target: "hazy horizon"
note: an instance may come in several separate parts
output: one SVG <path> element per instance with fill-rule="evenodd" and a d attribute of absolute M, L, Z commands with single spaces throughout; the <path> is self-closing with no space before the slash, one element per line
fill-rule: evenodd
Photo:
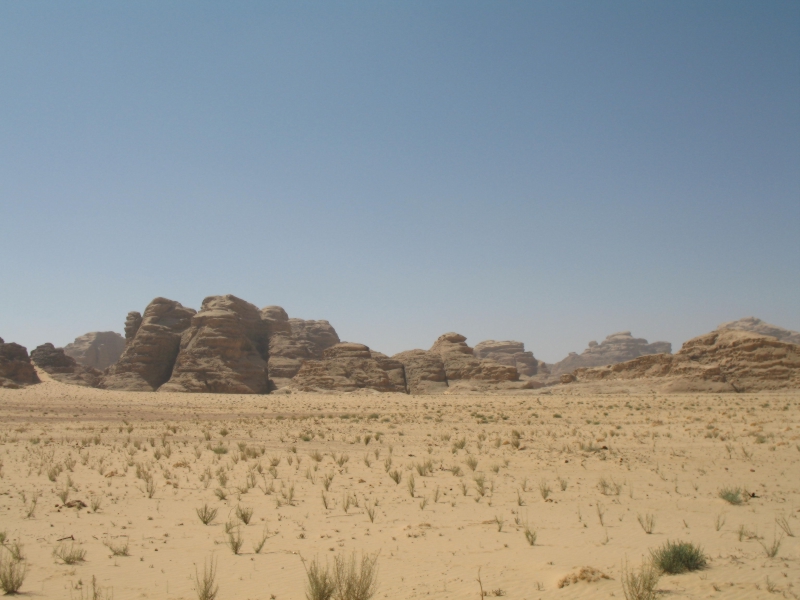
<path fill-rule="evenodd" d="M 341 337 L 387 353 L 430 346 L 442 332 L 461 332 L 472 346 L 485 339 L 518 339 L 541 360 L 555 362 L 618 330 L 679 346 L 727 321 L 753 316 L 787 329 L 800 330 L 800 2 L 661 3 L 364 2 L 319 3 L 129 4 L 30 2 L 0 4 L 0 232 L 5 245 L 0 267 L 0 337 L 32 348 L 47 341 L 62 346 L 87 331 L 122 331 L 125 315 L 161 295 L 197 309 L 205 296 L 232 293 L 258 306 L 282 305 L 292 317 L 329 320 Z"/>

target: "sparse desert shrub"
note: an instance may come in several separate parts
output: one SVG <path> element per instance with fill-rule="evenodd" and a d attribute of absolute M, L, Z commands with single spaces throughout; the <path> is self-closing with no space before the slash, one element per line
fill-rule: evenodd
<path fill-rule="evenodd" d="M 648 534 L 652 534 L 654 527 L 655 523 L 655 519 L 653 514 L 647 514 L 643 517 L 640 513 L 638 516 L 637 514 L 637 519 L 643 530 Z"/>
<path fill-rule="evenodd" d="M 468 455 L 465 460 L 465 464 L 474 472 L 478 464 L 478 459 L 472 455 Z"/>
<path fill-rule="evenodd" d="M 198 517 L 204 525 L 209 525 L 215 518 L 219 509 L 209 507 L 206 503 L 202 507 L 195 509 Z"/>
<path fill-rule="evenodd" d="M 789 523 L 786 517 L 782 515 L 775 518 L 776 523 L 784 532 L 784 533 L 790 537 L 794 537 L 794 532 L 793 532 Z"/>
<path fill-rule="evenodd" d="M 73 542 L 69 543 L 62 542 L 57 545 L 53 552 L 54 556 L 65 564 L 70 565 L 85 561 L 86 550 L 77 545 Z"/>
<path fill-rule="evenodd" d="M 21 588 L 27 573 L 27 566 L 25 562 L 16 560 L 10 556 L 6 556 L 5 552 L 0 552 L 0 587 L 6 595 L 17 594 Z"/>
<path fill-rule="evenodd" d="M 126 538 L 125 542 L 119 543 L 115 543 L 109 540 L 104 541 L 103 544 L 111 551 L 113 556 L 124 556 L 126 557 L 130 555 L 129 546 L 129 540 Z"/>
<path fill-rule="evenodd" d="M 779 537 L 774 537 L 772 544 L 768 545 L 760 541 L 759 542 L 762 546 L 764 550 L 767 557 L 773 558 L 777 555 L 781 545 L 783 537 L 781 536 Z"/>
<path fill-rule="evenodd" d="M 544 500 L 547 500 L 552 490 L 549 486 L 546 480 L 541 480 L 539 484 L 539 490 L 541 495 Z"/>
<path fill-rule="evenodd" d="M 336 589 L 335 596 L 336 600 L 368 600 L 374 596 L 377 590 L 377 566 L 378 554 L 371 555 L 363 554 L 359 561 L 354 552 L 351 556 L 338 555 L 334 559 L 334 581 Z"/>
<path fill-rule="evenodd" d="M 242 507 L 237 505 L 235 513 L 237 517 L 240 521 L 246 525 L 250 524 L 254 510 L 252 507 Z"/>
<path fill-rule="evenodd" d="M 216 561 L 212 558 L 209 564 L 204 562 L 204 569 L 202 578 L 195 568 L 195 590 L 199 600 L 215 600 L 218 593 L 218 587 L 215 582 L 216 576 Z"/>
<path fill-rule="evenodd" d="M 536 530 L 531 528 L 527 522 L 523 525 L 523 529 L 526 540 L 530 546 L 534 546 L 537 538 L 537 534 Z"/>
<path fill-rule="evenodd" d="M 227 541 L 226 543 L 231 550 L 235 555 L 238 555 L 240 551 L 243 544 L 243 539 L 240 532 L 238 528 L 235 528 L 227 532 Z"/>
<path fill-rule="evenodd" d="M 651 562 L 645 561 L 638 570 L 630 570 L 626 562 L 622 569 L 622 582 L 623 592 L 626 600 L 655 600 L 657 597 L 656 588 L 660 575 L 659 571 Z"/>
<path fill-rule="evenodd" d="M 735 505 L 741 505 L 744 501 L 743 496 L 743 492 L 742 488 L 738 487 L 734 488 L 726 487 L 719 490 L 719 497 L 721 498 L 730 504 Z"/>
<path fill-rule="evenodd" d="M 572 584 L 576 584 L 581 581 L 585 581 L 588 583 L 592 583 L 597 582 L 603 579 L 610 579 L 610 577 L 604 573 L 590 566 L 583 567 L 578 571 L 565 576 L 558 582 L 557 587 L 562 588 L 566 587 Z"/>
<path fill-rule="evenodd" d="M 394 469 L 388 473 L 391 479 L 397 484 L 399 484 L 402 478 L 402 476 L 401 472 L 396 469 Z"/>
<path fill-rule="evenodd" d="M 327 561 L 324 566 L 316 558 L 306 567 L 304 560 L 303 563 L 307 574 L 306 595 L 307 600 L 330 600 L 337 589 L 334 576 L 329 570 Z"/>
<path fill-rule="evenodd" d="M 703 569 L 707 566 L 707 558 L 700 547 L 688 542 L 675 542 L 667 541 L 664 545 L 655 550 L 651 551 L 652 562 L 661 572 L 669 574 L 676 574 Z"/>

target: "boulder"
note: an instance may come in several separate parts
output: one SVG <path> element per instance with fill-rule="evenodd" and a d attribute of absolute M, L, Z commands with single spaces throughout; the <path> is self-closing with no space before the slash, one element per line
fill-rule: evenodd
<path fill-rule="evenodd" d="M 178 302 L 159 297 L 153 300 L 147 307 L 139 325 L 134 327 L 136 320 L 130 317 L 137 313 L 129 313 L 126 323 L 126 331 L 127 345 L 118 362 L 108 368 L 99 386 L 105 389 L 139 391 L 154 391 L 170 379 L 181 344 L 181 335 L 190 326 L 192 317 L 197 313 L 193 309 L 184 307 Z M 128 334 L 133 332 L 133 337 L 129 339 Z"/>
<path fill-rule="evenodd" d="M 624 331 L 607 336 L 605 340 L 599 344 L 595 341 L 589 342 L 587 349 L 582 354 L 572 353 L 561 361 L 550 366 L 550 370 L 553 375 L 558 375 L 571 372 L 578 368 L 603 366 L 627 361 L 645 355 L 665 353 L 671 353 L 671 344 L 667 342 L 658 342 L 648 343 L 646 339 L 632 337 L 630 331 Z"/>
<path fill-rule="evenodd" d="M 473 355 L 479 359 L 488 359 L 493 360 L 501 364 L 515 367 L 520 376 L 531 377 L 537 375 L 539 361 L 536 360 L 533 353 L 524 349 L 524 343 L 516 341 L 502 341 L 488 340 L 477 344 L 474 348 Z"/>
<path fill-rule="evenodd" d="M 298 372 L 292 380 L 290 388 L 300 391 L 326 391 L 349 392 L 361 389 L 369 389 L 381 392 L 406 392 L 405 376 L 402 363 L 379 353 L 373 353 L 368 346 L 362 344 L 342 342 L 324 350 L 322 360 L 307 360 L 303 362 Z"/>
<path fill-rule="evenodd" d="M 103 373 L 97 369 L 77 363 L 75 359 L 67 355 L 63 348 L 55 348 L 53 344 L 47 343 L 39 346 L 30 353 L 31 360 L 38 367 L 47 373 L 54 380 L 65 383 L 90 387 L 97 387 Z"/>
<path fill-rule="evenodd" d="M 40 383 L 40 380 L 31 361 L 26 348 L 16 343 L 6 343 L 0 337 L 0 387 L 16 389 L 25 385 Z"/>
<path fill-rule="evenodd" d="M 628 361 L 603 367 L 576 369 L 573 374 L 578 382 L 618 380 L 638 380 L 658 382 L 666 386 L 666 391 L 753 391 L 794 388 L 800 387 L 800 345 L 783 342 L 772 336 L 766 336 L 746 331 L 723 329 L 700 336 L 686 342 L 678 353 L 647 355 Z"/>
<path fill-rule="evenodd" d="M 261 310 L 262 318 L 268 323 L 269 333 L 268 370 L 272 389 L 278 389 L 289 385 L 292 379 L 299 371 L 304 361 L 311 360 L 322 360 L 324 351 L 340 342 L 338 335 L 328 321 L 318 320 L 289 319 L 285 311 L 281 307 L 271 306 Z"/>
<path fill-rule="evenodd" d="M 412 394 L 430 394 L 441 393 L 447 390 L 448 386 L 443 360 L 439 354 L 418 349 L 396 353 L 392 358 L 402 364 L 404 368 L 408 391 Z"/>
<path fill-rule="evenodd" d="M 774 337 L 781 341 L 796 344 L 800 344 L 800 332 L 790 330 L 777 326 L 766 323 L 760 319 L 753 317 L 747 317 L 737 321 L 727 322 L 718 326 L 717 330 L 737 330 L 750 332 Z"/>
<path fill-rule="evenodd" d="M 66 355 L 73 358 L 79 364 L 102 371 L 118 361 L 126 346 L 126 339 L 116 332 L 90 332 L 78 337 L 71 343 L 65 346 L 63 350 Z"/>
<path fill-rule="evenodd" d="M 179 351 L 171 377 L 168 382 L 160 387 L 158 391 L 179 392 L 199 392 L 253 394 L 263 394 L 269 391 L 266 356 L 268 348 L 269 323 L 262 319 L 260 310 L 253 305 L 232 295 L 206 297 L 203 302 L 201 310 L 192 317 L 190 327 L 183 332 Z"/>

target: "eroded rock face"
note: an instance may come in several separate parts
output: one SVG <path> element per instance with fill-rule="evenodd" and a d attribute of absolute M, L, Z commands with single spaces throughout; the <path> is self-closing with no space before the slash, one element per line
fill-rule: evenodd
<path fill-rule="evenodd" d="M 322 360 L 324 351 L 340 342 L 338 335 L 328 321 L 318 320 L 289 319 L 285 311 L 280 307 L 270 306 L 261 310 L 262 317 L 269 325 L 270 332 L 268 358 L 268 370 L 273 389 L 278 389 L 289 385 L 292 378 L 299 372 L 304 360 Z"/>
<path fill-rule="evenodd" d="M 712 332 L 687 341 L 676 355 L 665 354 L 647 355 L 626 362 L 602 367 L 577 369 L 574 374 L 577 381 L 625 380 L 660 380 L 669 386 L 668 391 L 753 391 L 800 387 L 800 346 L 780 341 L 774 337 L 761 335 L 751 332 L 725 329 Z"/>
<path fill-rule="evenodd" d="M 137 311 L 130 311 L 127 316 L 124 327 L 126 344 L 131 342 L 135 337 L 138 330 L 142 323 L 143 319 L 142 315 Z"/>
<path fill-rule="evenodd" d="M 257 307 L 232 295 L 207 297 L 203 302 L 201 310 L 192 317 L 190 327 L 183 332 L 180 344 L 180 350 L 170 379 L 158 391 L 259 394 L 268 393 L 269 389 L 266 360 L 269 330 L 268 323 L 261 318 L 261 313 Z"/>
<path fill-rule="evenodd" d="M 533 353 L 524 349 L 524 343 L 516 341 L 502 341 L 488 340 L 475 345 L 473 355 L 479 359 L 488 359 L 493 360 L 501 364 L 515 367 L 520 376 L 531 377 L 537 375 L 539 361 L 536 360 Z"/>
<path fill-rule="evenodd" d="M 753 317 L 747 317 L 739 320 L 725 323 L 718 326 L 717 330 L 740 330 L 774 337 L 781 341 L 796 344 L 800 344 L 800 332 L 790 330 L 777 326 L 766 323 L 760 319 Z"/>
<path fill-rule="evenodd" d="M 550 370 L 553 375 L 558 375 L 571 372 L 578 368 L 584 368 L 603 366 L 627 361 L 645 355 L 665 353 L 671 353 L 671 344 L 667 342 L 658 342 L 648 343 L 646 339 L 632 337 L 630 331 L 616 333 L 608 336 L 599 344 L 593 341 L 589 343 L 588 348 L 581 354 L 572 353 L 561 361 L 550 366 Z"/>
<path fill-rule="evenodd" d="M 6 343 L 0 337 L 0 387 L 16 389 L 22 386 L 39 383 L 40 380 L 33 365 L 32 364 L 26 348 L 16 343 Z"/>
<path fill-rule="evenodd" d="M 384 392 L 406 392 L 405 378 L 402 363 L 379 353 L 373 353 L 366 345 L 344 342 L 323 350 L 323 360 L 308 360 L 303 363 L 299 371 L 292 381 L 291 388 L 301 391 L 333 391 L 348 392 L 360 389 L 368 389 Z"/>
<path fill-rule="evenodd" d="M 63 350 L 66 355 L 73 358 L 79 364 L 102 371 L 118 361 L 125 348 L 126 340 L 119 334 L 115 332 L 91 332 L 78 337 L 71 343 L 65 346 Z"/>
<path fill-rule="evenodd" d="M 100 384 L 103 388 L 117 390 L 144 391 L 154 391 L 169 380 L 181 345 L 181 335 L 190 326 L 192 317 L 196 314 L 195 310 L 183 306 L 178 302 L 159 297 L 153 300 L 146 309 L 133 338 L 128 340 L 125 350 L 117 363 L 109 367 Z M 126 337 L 133 328 L 128 327 L 132 312 L 126 321 Z"/>
<path fill-rule="evenodd" d="M 491 359 L 480 360 L 474 356 L 474 350 L 467 345 L 465 336 L 452 332 L 440 336 L 432 346 L 430 352 L 439 354 L 443 361 L 446 375 L 448 382 L 455 380 L 476 380 L 492 382 L 517 381 L 519 377 L 516 367 L 501 364 Z"/>
<path fill-rule="evenodd" d="M 30 354 L 32 362 L 54 379 L 63 383 L 92 387 L 97 387 L 103 372 L 94 368 L 79 364 L 76 360 L 66 354 L 63 348 L 55 348 L 53 344 L 47 343 L 37 347 Z"/>
<path fill-rule="evenodd" d="M 418 349 L 396 353 L 392 358 L 404 365 L 408 392 L 412 394 L 431 394 L 442 393 L 447 390 L 448 386 L 443 360 L 439 354 Z"/>

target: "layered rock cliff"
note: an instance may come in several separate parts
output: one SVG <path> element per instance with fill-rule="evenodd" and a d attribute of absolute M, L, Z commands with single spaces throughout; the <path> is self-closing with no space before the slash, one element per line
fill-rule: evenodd
<path fill-rule="evenodd" d="M 36 347 L 30 354 L 32 362 L 54 379 L 61 382 L 89 387 L 96 387 L 102 376 L 102 372 L 92 367 L 80 364 L 73 358 L 65 353 L 64 349 L 55 347 L 50 342 Z"/>
<path fill-rule="evenodd" d="M 0 337 L 0 387 L 15 389 L 25 385 L 40 383 L 40 380 L 31 361 L 26 348 L 16 343 L 6 343 Z"/>
<path fill-rule="evenodd" d="M 594 341 L 589 342 L 587 349 L 581 354 L 573 353 L 561 361 L 549 366 L 551 373 L 556 376 L 573 371 L 578 368 L 598 367 L 627 361 L 645 355 L 665 353 L 671 353 L 671 344 L 667 342 L 657 342 L 649 343 L 643 338 L 634 338 L 629 330 L 607 336 L 605 340 L 599 344 Z"/>
<path fill-rule="evenodd" d="M 90 332 L 78 337 L 71 343 L 66 345 L 63 350 L 66 355 L 73 358 L 79 364 L 102 371 L 117 362 L 125 349 L 126 339 L 116 332 Z"/>

